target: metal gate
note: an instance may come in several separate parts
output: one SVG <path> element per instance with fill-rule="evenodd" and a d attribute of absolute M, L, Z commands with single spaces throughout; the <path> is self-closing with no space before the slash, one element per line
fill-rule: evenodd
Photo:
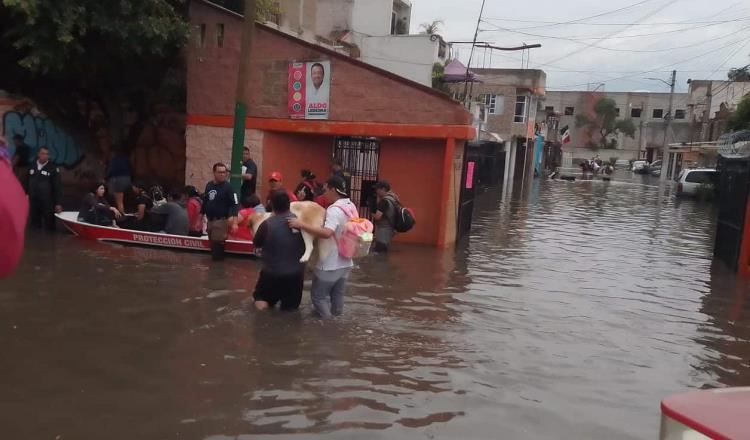
<path fill-rule="evenodd" d="M 480 156 L 479 144 L 466 142 L 465 146 L 461 181 L 457 224 L 457 240 L 469 234 L 472 225 L 474 206 L 475 188 L 477 179 L 478 163 Z"/>
<path fill-rule="evenodd" d="M 373 138 L 339 137 L 334 140 L 334 157 L 342 161 L 343 167 L 348 174 L 347 186 L 350 191 L 350 198 L 358 207 L 360 216 L 368 219 L 371 215 L 371 206 L 375 200 L 373 185 L 378 181 L 380 141 Z"/>

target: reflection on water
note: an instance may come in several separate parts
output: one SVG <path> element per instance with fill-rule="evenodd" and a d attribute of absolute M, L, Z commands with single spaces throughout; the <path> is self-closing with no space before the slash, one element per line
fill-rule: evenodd
<path fill-rule="evenodd" d="M 0 423 L 7 438 L 223 439 L 275 438 L 405 439 L 576 438 L 641 439 L 657 437 L 660 398 L 687 389 L 746 384 L 750 381 L 750 327 L 747 285 L 711 261 L 714 214 L 710 205 L 677 200 L 640 180 L 631 182 L 535 182 L 528 192 L 505 200 L 493 191 L 478 198 L 473 234 L 454 250 L 398 247 L 388 258 L 369 258 L 353 276 L 343 319 L 325 324 L 310 317 L 307 297 L 299 314 L 257 314 L 251 311 L 249 290 L 257 278 L 257 262 L 233 259 L 211 267 L 206 256 L 90 243 L 66 236 L 31 236 L 21 271 L 0 284 L 0 384 Z"/>

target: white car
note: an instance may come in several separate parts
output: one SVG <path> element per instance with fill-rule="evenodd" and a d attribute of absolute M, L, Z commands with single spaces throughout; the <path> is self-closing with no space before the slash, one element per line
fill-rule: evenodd
<path fill-rule="evenodd" d="M 704 184 L 714 186 L 718 177 L 718 173 L 715 169 L 709 168 L 699 168 L 695 169 L 685 169 L 681 171 L 677 178 L 677 196 L 692 196 L 696 195 L 698 188 Z"/>

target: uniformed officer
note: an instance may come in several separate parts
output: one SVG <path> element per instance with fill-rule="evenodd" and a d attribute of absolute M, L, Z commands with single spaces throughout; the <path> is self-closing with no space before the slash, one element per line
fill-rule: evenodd
<path fill-rule="evenodd" d="M 43 226 L 49 230 L 55 230 L 55 212 L 61 212 L 60 200 L 61 188 L 59 169 L 49 161 L 49 151 L 44 145 L 38 149 L 37 161 L 30 166 L 24 181 L 24 187 L 29 199 L 29 217 L 31 226 L 38 229 Z"/>
<path fill-rule="evenodd" d="M 208 233 L 211 244 L 212 259 L 217 260 L 223 259 L 224 253 L 224 243 L 227 237 L 229 227 L 234 234 L 238 228 L 236 220 L 238 209 L 238 200 L 236 194 L 227 180 L 229 172 L 225 164 L 217 163 L 213 166 L 214 180 L 208 183 L 204 192 L 201 213 L 206 215 Z"/>

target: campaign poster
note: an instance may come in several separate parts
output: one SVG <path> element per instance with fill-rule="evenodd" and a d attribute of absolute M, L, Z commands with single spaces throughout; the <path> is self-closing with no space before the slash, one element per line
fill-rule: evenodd
<path fill-rule="evenodd" d="M 314 62 L 289 63 L 289 114 L 292 119 L 328 119 L 330 108 L 330 80 L 331 74 L 330 61 L 314 61 Z"/>

